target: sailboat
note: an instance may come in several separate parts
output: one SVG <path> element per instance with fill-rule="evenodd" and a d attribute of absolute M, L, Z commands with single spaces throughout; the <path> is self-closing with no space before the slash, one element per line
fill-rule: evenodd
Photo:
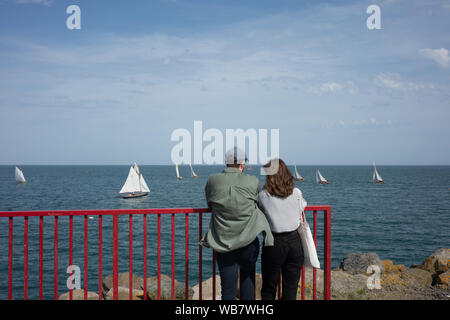
<path fill-rule="evenodd" d="M 177 177 L 178 180 L 182 180 L 182 178 L 179 173 L 178 164 L 175 164 Z"/>
<path fill-rule="evenodd" d="M 329 183 L 328 180 L 325 179 L 321 174 L 319 170 L 317 170 L 316 175 L 316 179 L 317 183 L 322 184 L 327 184 Z"/>
<path fill-rule="evenodd" d="M 20 168 L 16 166 L 15 169 L 15 177 L 16 183 L 21 184 L 26 183 L 25 177 L 24 177 L 23 173 Z"/>
<path fill-rule="evenodd" d="M 376 168 L 375 163 L 372 165 L 374 166 L 373 181 L 376 183 L 384 183 L 384 181 L 380 175 L 379 174 Z"/>
<path fill-rule="evenodd" d="M 127 179 L 125 183 L 119 193 L 119 196 L 123 198 L 132 198 L 141 197 L 147 195 L 150 191 L 147 185 L 143 176 L 140 172 L 139 168 L 135 162 L 134 166 L 131 166 Z"/>
<path fill-rule="evenodd" d="M 295 175 L 294 179 L 297 181 L 304 181 L 305 179 L 298 173 L 295 162 L 294 163 L 294 167 Z"/>
<path fill-rule="evenodd" d="M 198 176 L 194 171 L 191 164 L 189 164 L 190 166 L 191 174 L 192 178 L 198 178 Z"/>

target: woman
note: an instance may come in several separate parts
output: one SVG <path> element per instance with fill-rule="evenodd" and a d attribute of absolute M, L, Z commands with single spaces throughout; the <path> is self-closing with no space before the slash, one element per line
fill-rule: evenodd
<path fill-rule="evenodd" d="M 303 199 L 301 191 L 295 187 L 294 178 L 284 162 L 280 159 L 274 159 L 264 166 L 266 173 L 266 182 L 263 188 L 258 195 L 258 205 L 265 215 L 269 223 L 274 239 L 274 246 L 263 247 L 262 256 L 262 283 L 261 296 L 263 300 L 274 300 L 279 276 L 281 270 L 282 278 L 282 300 L 295 300 L 296 298 L 298 284 L 304 259 L 301 240 L 297 230 L 301 222 L 301 213 L 306 206 L 306 201 Z"/>

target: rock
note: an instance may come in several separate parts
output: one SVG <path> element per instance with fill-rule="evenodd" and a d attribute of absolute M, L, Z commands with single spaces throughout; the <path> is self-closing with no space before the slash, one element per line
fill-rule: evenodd
<path fill-rule="evenodd" d="M 384 271 L 384 265 L 381 261 L 376 253 L 372 252 L 368 253 L 358 252 L 356 253 L 352 253 L 348 255 L 342 260 L 340 265 L 340 269 L 353 275 L 358 274 L 366 274 L 367 270 L 370 265 L 376 265 L 380 268 L 380 272 L 383 273 Z"/>
<path fill-rule="evenodd" d="M 358 299 L 377 300 L 428 300 L 440 299 L 438 300 L 448 299 L 446 291 L 440 289 L 435 286 L 427 286 L 417 280 L 418 274 L 412 274 L 408 273 L 403 273 L 397 274 L 393 273 L 387 274 L 386 273 L 381 276 L 381 290 L 366 290 L 362 295 L 358 296 Z M 429 277 L 428 279 L 426 283 L 429 283 Z"/>
<path fill-rule="evenodd" d="M 445 288 L 447 288 L 449 287 L 450 277 L 450 270 L 447 270 L 447 271 L 438 275 L 436 280 L 436 284 L 441 285 Z"/>
<path fill-rule="evenodd" d="M 402 273 L 401 276 L 403 279 L 411 281 L 410 282 L 412 287 L 427 287 L 431 286 L 433 279 L 432 274 L 428 271 L 416 268 L 411 268 Z"/>
<path fill-rule="evenodd" d="M 405 271 L 409 269 L 404 265 L 400 264 L 401 265 L 394 265 L 394 272 L 400 273 Z"/>
<path fill-rule="evenodd" d="M 205 300 L 212 300 L 212 287 L 213 279 L 212 277 L 202 282 L 202 299 Z M 215 299 L 217 300 L 221 300 L 221 284 L 220 275 L 216 275 L 216 284 Z M 195 300 L 199 300 L 199 284 L 196 285 L 192 287 L 193 291 L 193 294 L 192 299 Z"/>
<path fill-rule="evenodd" d="M 403 279 L 400 274 L 401 273 L 384 273 L 381 277 L 381 288 L 386 291 L 393 291 L 395 287 L 396 288 L 399 288 L 404 285 L 405 281 L 405 276 Z"/>
<path fill-rule="evenodd" d="M 118 289 L 118 300 L 130 300 L 129 297 L 129 288 L 127 287 L 123 287 L 119 286 Z M 132 300 L 142 300 L 144 295 L 144 294 L 143 290 L 137 289 L 133 289 L 132 292 Z M 112 288 L 106 293 L 105 298 L 105 300 L 113 300 L 113 288 Z"/>
<path fill-rule="evenodd" d="M 392 261 L 390 260 L 381 260 L 382 264 L 383 262 L 384 268 L 384 273 L 393 273 L 394 267 L 394 265 Z"/>
<path fill-rule="evenodd" d="M 340 270 L 331 270 L 331 299 L 348 299 L 351 297 L 359 295 L 367 289 L 367 282 L 368 276 L 361 274 L 353 275 L 347 272 Z M 313 298 L 313 268 L 305 268 L 305 299 L 309 300 Z M 323 269 L 316 269 L 316 295 L 317 299 L 323 299 Z M 298 283 L 297 299 L 301 300 L 301 288 L 302 282 L 300 277 L 299 285 Z"/>
<path fill-rule="evenodd" d="M 84 290 L 80 289 L 76 289 L 72 291 L 72 300 L 84 300 Z M 97 293 L 91 292 L 88 291 L 87 298 L 87 300 L 99 300 L 99 297 Z M 69 300 L 70 292 L 66 292 L 58 297 L 58 300 Z"/>
<path fill-rule="evenodd" d="M 160 299 L 163 300 L 168 300 L 172 299 L 172 281 L 171 277 L 167 276 L 168 275 L 161 274 L 161 278 Z M 157 281 L 157 277 L 151 277 L 147 279 L 147 294 L 150 299 L 155 300 L 157 299 L 157 290 L 158 286 Z M 174 283 L 174 288 L 175 300 L 185 300 L 185 283 L 175 280 Z M 194 292 L 190 286 L 188 289 L 188 296 L 191 300 Z"/>
<path fill-rule="evenodd" d="M 406 266 L 402 265 L 394 265 L 392 261 L 390 260 L 381 260 L 384 266 L 384 273 L 387 274 L 398 274 L 407 270 L 408 269 Z"/>
<path fill-rule="evenodd" d="M 106 296 L 107 294 L 113 286 L 113 275 L 109 275 L 103 280 L 102 284 L 103 292 L 103 296 Z M 124 272 L 126 273 L 122 273 L 118 274 L 118 287 L 127 288 L 129 288 L 129 272 Z M 143 279 L 137 275 L 133 274 L 132 278 L 133 282 L 132 285 L 134 291 L 134 289 L 138 289 L 138 290 L 143 288 Z"/>
<path fill-rule="evenodd" d="M 376 259 L 371 259 L 364 253 L 358 253 L 349 255 L 343 259 L 339 268 L 335 268 L 331 273 L 331 299 L 398 300 L 436 300 L 449 300 L 449 294 L 448 284 L 450 271 L 441 272 L 436 270 L 445 270 L 446 264 L 446 250 L 441 249 L 435 252 L 421 265 L 415 268 L 411 267 L 410 269 L 403 265 L 396 265 L 390 260 L 386 260 L 380 261 L 382 265 L 379 270 L 383 272 L 380 276 L 381 289 L 368 289 L 367 285 L 368 275 L 365 274 L 367 266 L 371 264 L 378 265 Z M 311 299 L 312 293 L 312 269 L 306 268 L 305 281 L 305 299 Z M 317 270 L 317 299 L 323 299 L 323 270 Z M 301 299 L 301 280 L 300 280 L 297 298 Z M 425 270 L 424 265 L 432 266 L 431 271 Z"/>
<path fill-rule="evenodd" d="M 202 300 L 212 300 L 212 277 L 202 283 Z M 261 296 L 262 280 L 261 274 L 255 274 L 255 294 L 256 292 L 255 299 L 257 300 L 261 300 Z M 216 275 L 216 300 L 221 300 L 221 284 L 220 275 Z M 199 285 L 197 284 L 192 288 L 194 292 L 192 298 L 194 300 L 199 300 Z M 237 297 L 239 300 L 240 293 L 239 291 L 240 287 L 238 282 L 238 288 Z"/>
<path fill-rule="evenodd" d="M 439 284 L 442 286 L 441 280 L 442 282 L 446 278 L 440 279 L 440 275 L 447 272 L 450 268 L 450 249 L 446 248 L 441 248 L 433 253 L 422 262 L 417 268 L 428 271 L 432 274 L 433 280 L 432 284 L 435 285 Z"/>
<path fill-rule="evenodd" d="M 368 277 L 366 275 L 362 274 L 351 275 L 343 271 L 331 272 L 331 288 L 332 292 L 337 296 L 342 295 L 348 295 L 363 290 L 367 288 L 367 281 Z"/>
<path fill-rule="evenodd" d="M 439 275 L 437 274 L 443 273 L 449 270 L 450 266 L 450 249 L 446 248 L 443 248 L 436 251 L 428 257 L 423 261 L 419 268 L 426 270 L 430 272 L 434 275 Z"/>

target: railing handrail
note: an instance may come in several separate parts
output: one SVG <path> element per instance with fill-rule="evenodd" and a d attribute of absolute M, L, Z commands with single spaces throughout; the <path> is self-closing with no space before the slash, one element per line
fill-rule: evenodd
<path fill-rule="evenodd" d="M 0 217 L 4 217 L 47 216 L 69 216 L 100 215 L 113 215 L 117 214 L 121 215 L 140 214 L 175 214 L 198 213 L 208 213 L 212 211 L 208 208 L 151 208 L 147 209 L 95 209 L 79 210 L 81 209 L 73 210 L 46 210 L 24 211 L 0 211 Z M 331 209 L 331 206 L 327 205 L 308 205 L 305 209 L 305 211 L 325 211 Z"/>
<path fill-rule="evenodd" d="M 88 215 L 98 216 L 99 256 L 99 299 L 102 299 L 102 267 L 103 263 L 102 248 L 102 217 L 108 215 L 113 217 L 113 299 L 118 299 L 118 225 L 119 215 L 129 215 L 129 273 L 133 275 L 133 215 L 139 215 L 143 217 L 143 236 L 144 292 L 144 300 L 147 296 L 147 215 L 157 215 L 157 263 L 158 269 L 157 273 L 158 283 L 157 299 L 160 299 L 161 287 L 161 215 L 171 216 L 172 278 L 172 299 L 175 299 L 174 285 L 175 273 L 175 214 L 185 214 L 185 295 L 188 300 L 189 266 L 189 214 L 198 214 L 199 224 L 198 236 L 200 241 L 203 235 L 202 226 L 202 213 L 211 213 L 210 208 L 153 208 L 149 209 L 99 209 L 77 210 L 51 210 L 29 211 L 0 211 L 0 217 L 8 218 L 9 222 L 8 241 L 8 299 L 12 299 L 13 249 L 13 219 L 22 217 L 24 221 L 24 300 L 28 299 L 28 217 L 39 217 L 39 299 L 43 299 L 43 237 L 44 229 L 43 225 L 44 217 L 54 217 L 54 299 L 58 299 L 58 217 L 69 217 L 69 265 L 73 265 L 73 216 L 84 216 L 84 299 L 87 299 L 88 289 Z M 324 232 L 323 236 L 324 246 L 323 298 L 329 300 L 331 296 L 331 205 L 310 205 L 305 208 L 305 212 L 313 212 L 313 228 L 314 242 L 317 246 L 317 213 L 320 211 L 324 213 Z M 199 298 L 202 299 L 202 246 L 199 242 Z M 301 296 L 304 300 L 305 292 L 305 265 L 302 269 Z M 316 299 L 316 268 L 313 268 L 313 299 Z M 213 276 L 212 287 L 214 300 L 216 287 L 215 276 Z M 215 254 L 213 250 L 212 261 L 213 275 L 215 275 Z M 132 299 L 132 277 L 130 277 L 129 290 L 129 298 Z M 281 285 L 278 285 L 278 297 L 281 297 Z M 69 298 L 73 299 L 73 290 L 69 289 Z"/>

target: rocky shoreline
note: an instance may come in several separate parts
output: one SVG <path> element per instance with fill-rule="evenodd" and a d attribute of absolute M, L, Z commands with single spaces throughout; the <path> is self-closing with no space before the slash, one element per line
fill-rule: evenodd
<path fill-rule="evenodd" d="M 367 253 L 359 252 L 350 254 L 343 258 L 339 267 L 331 271 L 331 298 L 337 300 L 450 300 L 450 249 L 444 247 L 434 252 L 420 264 L 407 267 L 403 265 L 396 265 L 390 260 L 381 260 L 376 253 Z M 119 300 L 129 300 L 129 272 L 119 274 L 118 284 Z M 133 286 L 132 297 L 136 300 L 142 300 L 144 296 L 143 286 L 144 282 L 142 278 L 134 274 L 132 275 Z M 171 277 L 161 274 L 161 299 L 171 299 L 171 288 L 172 282 Z M 313 289 L 313 273 L 312 269 L 307 268 L 305 274 L 305 299 L 312 299 Z M 112 275 L 108 275 L 103 281 L 102 299 L 108 300 L 112 299 Z M 149 277 L 147 281 L 147 294 L 149 299 L 156 299 L 157 291 L 157 277 Z M 212 277 L 202 282 L 202 295 L 204 300 L 212 300 Z M 316 281 L 317 299 L 323 299 L 323 270 L 318 268 Z M 182 301 L 185 297 L 185 283 L 175 280 L 175 298 Z M 199 284 L 188 288 L 189 299 L 198 300 L 199 296 Z M 261 275 L 256 274 L 256 299 L 260 299 Z M 80 300 L 84 298 L 83 289 L 73 290 L 73 300 Z M 220 277 L 216 274 L 216 299 L 220 301 Z M 98 293 L 88 292 L 88 299 L 99 300 Z M 69 296 L 68 291 L 59 297 L 60 300 L 67 300 Z M 301 282 L 300 280 L 297 299 L 301 299 Z"/>

